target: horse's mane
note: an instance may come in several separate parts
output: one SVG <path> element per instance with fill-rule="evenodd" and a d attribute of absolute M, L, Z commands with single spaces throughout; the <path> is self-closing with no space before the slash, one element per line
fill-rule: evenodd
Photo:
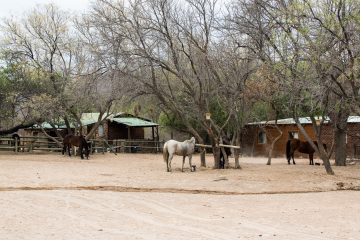
<path fill-rule="evenodd" d="M 195 139 L 193 136 L 191 139 L 183 141 L 190 144 L 195 144 Z"/>

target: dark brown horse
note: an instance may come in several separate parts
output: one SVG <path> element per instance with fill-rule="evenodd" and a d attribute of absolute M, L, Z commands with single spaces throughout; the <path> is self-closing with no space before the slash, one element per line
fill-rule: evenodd
<path fill-rule="evenodd" d="M 67 135 L 66 135 L 63 140 L 63 148 L 62 152 L 63 156 L 67 148 L 69 156 L 71 156 L 70 150 L 71 146 L 74 146 L 79 147 L 79 148 L 81 159 L 84 159 L 83 152 L 84 149 L 85 151 L 85 155 L 88 160 L 89 154 L 89 150 L 88 145 L 86 139 L 82 136 L 75 136 L 71 134 Z"/>
<path fill-rule="evenodd" d="M 220 169 L 224 169 L 225 167 L 225 158 L 222 150 L 220 148 Z M 225 136 L 221 137 L 223 138 L 223 144 L 228 145 L 230 145 L 231 141 L 230 141 L 229 137 Z M 224 147 L 225 152 L 227 156 L 227 159 L 231 154 L 231 149 L 228 147 Z"/>
<path fill-rule="evenodd" d="M 311 145 L 310 144 L 310 143 L 302 141 L 298 139 L 291 139 L 287 141 L 286 148 L 286 155 L 289 165 L 290 163 L 291 157 L 293 161 L 293 164 L 296 164 L 294 160 L 294 153 L 296 150 L 300 152 L 300 153 L 304 153 L 309 154 L 309 163 L 310 165 L 314 165 L 313 158 L 315 151 Z M 317 141 L 314 141 L 314 143 L 317 147 L 318 145 Z M 323 145 L 326 150 L 326 144 L 323 144 Z"/>

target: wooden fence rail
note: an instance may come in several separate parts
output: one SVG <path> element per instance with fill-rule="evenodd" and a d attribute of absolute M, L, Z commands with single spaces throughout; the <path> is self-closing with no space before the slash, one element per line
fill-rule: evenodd
<path fill-rule="evenodd" d="M 159 141 L 145 140 L 141 139 L 137 140 L 135 139 L 131 140 L 125 139 L 110 140 L 100 139 L 89 139 L 88 142 L 90 147 L 91 153 L 101 152 L 103 153 L 111 151 L 116 153 L 119 152 L 149 152 L 156 153 L 162 151 L 162 147 L 165 142 Z M 26 152 L 36 152 L 41 151 L 58 152 L 62 151 L 62 146 L 59 146 L 56 142 L 49 138 L 45 137 L 20 137 L 18 141 L 15 141 L 15 139 L 10 137 L 0 137 L 0 151 Z M 61 140 L 58 138 L 54 138 L 56 139 Z"/>
<path fill-rule="evenodd" d="M 219 144 L 220 147 L 230 148 L 239 149 L 241 148 L 239 146 L 231 145 Z M 208 148 L 212 148 L 212 146 L 210 145 L 199 144 L 195 144 L 195 146 L 200 147 Z"/>
<path fill-rule="evenodd" d="M 139 152 L 146 153 L 156 153 L 161 152 L 165 141 L 156 141 L 140 139 L 118 139 L 114 140 L 96 139 L 91 139 L 87 142 L 89 143 L 91 153 L 102 153 L 109 152 L 118 153 L 122 152 L 135 153 Z M 59 146 L 56 142 L 49 138 L 45 137 L 38 137 L 35 136 L 31 137 L 20 137 L 19 141 L 15 141 L 15 139 L 10 137 L 0 137 L 0 151 L 12 151 L 16 153 L 19 152 L 37 152 L 41 151 L 46 152 L 58 152 L 62 151 L 62 146 Z M 238 146 L 220 144 L 219 147 L 227 147 L 237 149 L 241 148 Z M 197 147 L 211 148 L 211 145 L 196 144 Z M 54 139 L 56 139 L 60 141 L 59 137 Z"/>

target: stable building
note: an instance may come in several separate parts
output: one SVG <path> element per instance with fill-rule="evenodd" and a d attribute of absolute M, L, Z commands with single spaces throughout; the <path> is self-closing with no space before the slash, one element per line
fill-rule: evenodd
<path fill-rule="evenodd" d="M 255 122 L 247 124 L 244 129 L 242 137 L 242 152 L 244 155 L 255 156 L 267 156 L 272 142 L 281 134 L 275 126 L 275 121 L 263 121 L 261 122 Z M 277 121 L 277 126 L 282 132 L 281 136 L 274 146 L 273 153 L 273 157 L 285 157 L 286 143 L 292 136 L 306 142 L 305 138 L 298 128 L 293 118 L 288 118 L 286 119 L 281 119 Z M 348 120 L 346 141 L 347 147 L 347 156 L 350 158 L 360 158 L 360 116 L 350 116 Z M 329 146 L 331 146 L 333 139 L 333 130 L 330 121 L 325 121 L 322 128 L 322 141 Z M 312 123 L 309 117 L 305 117 L 298 119 L 311 139 L 316 140 L 316 138 L 312 124 Z M 296 152 L 297 157 L 301 156 L 306 158 L 309 156 Z"/>
<path fill-rule="evenodd" d="M 99 127 L 95 133 L 94 138 L 103 138 L 108 140 L 125 139 L 131 140 L 132 139 L 141 139 L 158 140 L 158 128 L 159 124 L 155 123 L 148 119 L 139 117 L 126 113 L 116 113 L 118 114 L 113 114 L 107 117 Z M 83 113 L 82 116 L 81 121 L 85 129 L 85 134 L 89 133 L 92 128 L 98 121 L 99 113 Z"/>

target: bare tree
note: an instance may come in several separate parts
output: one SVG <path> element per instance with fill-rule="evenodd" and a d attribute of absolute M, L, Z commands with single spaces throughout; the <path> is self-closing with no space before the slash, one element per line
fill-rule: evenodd
<path fill-rule="evenodd" d="M 309 59 L 314 65 L 318 78 L 322 79 L 321 84 L 325 84 L 329 87 L 330 102 L 329 116 L 332 122 L 335 135 L 335 159 L 336 165 L 345 166 L 346 162 L 346 145 L 347 123 L 348 118 L 351 112 L 358 112 L 360 87 L 357 58 L 359 57 L 360 51 L 359 37 L 360 29 L 356 19 L 360 10 L 360 4 L 356 1 L 328 1 L 324 4 L 320 4 L 316 2 L 304 1 L 304 7 L 301 13 L 312 28 L 308 36 L 304 36 L 309 49 L 308 53 Z M 295 29 L 306 28 L 299 24 Z"/>
<path fill-rule="evenodd" d="M 83 57 L 84 67 L 83 72 L 78 76 L 82 81 L 82 85 L 88 93 L 86 102 L 88 103 L 87 108 L 97 109 L 100 113 L 99 120 L 90 131 L 87 138 L 91 137 L 100 124 L 111 114 L 118 109 L 117 105 L 131 98 L 131 93 L 136 87 L 136 83 L 128 71 L 134 70 L 129 67 L 129 51 L 127 39 L 123 35 L 123 29 L 118 27 L 124 24 L 122 15 L 117 15 L 113 8 L 114 5 L 103 4 L 101 0 L 98 4 L 94 4 L 92 10 L 78 18 L 76 21 L 76 28 L 80 36 L 79 40 L 83 46 L 84 52 L 81 56 Z M 117 8 L 123 9 L 123 5 L 117 1 Z"/>
<path fill-rule="evenodd" d="M 125 6 L 116 1 L 102 0 L 96 4 L 107 8 L 108 23 L 112 23 L 117 35 L 125 38 L 123 49 L 127 51 L 129 63 L 126 71 L 136 78 L 137 95 L 153 95 L 158 99 L 160 108 L 173 114 L 185 125 L 186 131 L 195 136 L 200 143 L 204 142 L 195 125 L 205 130 L 210 137 L 214 151 L 215 167 L 219 168 L 220 151 L 219 147 L 222 131 L 234 114 L 232 109 L 226 109 L 225 122 L 219 123 L 214 120 L 207 121 L 205 116 L 220 99 L 219 89 L 224 92 L 223 84 L 227 79 L 222 75 L 218 60 L 215 56 L 216 39 L 214 39 L 214 35 L 217 31 L 215 27 L 216 9 L 216 1 L 204 1 L 190 0 L 182 2 L 167 0 L 145 1 L 131 1 Z M 203 157 L 202 165 L 206 165 Z"/>
<path fill-rule="evenodd" d="M 41 86 L 41 91 L 31 99 L 27 99 L 26 105 L 33 111 L 27 111 L 35 114 L 36 105 L 40 105 L 50 99 L 55 99 L 54 103 L 62 103 L 62 94 L 70 73 L 71 53 L 68 40 L 68 34 L 67 17 L 66 13 L 59 10 L 53 5 L 47 5 L 30 12 L 22 20 L 4 19 L 2 26 L 3 37 L 1 46 L 9 65 L 19 66 L 26 70 L 26 77 Z M 35 118 L 36 121 L 43 120 L 50 120 L 50 116 L 54 116 L 54 114 L 49 115 L 42 112 L 36 112 L 42 118 Z M 62 112 L 63 106 L 60 104 L 59 106 L 45 105 L 51 108 L 51 113 Z M 46 101 L 44 102 L 38 102 L 42 100 Z M 21 108 L 19 104 L 17 108 Z M 45 110 L 50 111 L 50 109 Z"/>
<path fill-rule="evenodd" d="M 288 98 L 287 104 L 284 104 L 284 109 L 288 108 L 288 113 L 292 113 L 298 123 L 299 114 L 305 114 L 312 117 L 329 115 L 330 109 L 330 102 L 329 94 L 333 89 L 334 84 L 329 83 L 335 77 L 326 71 L 328 75 L 320 74 L 319 69 L 328 66 L 326 69 L 334 69 L 335 63 L 328 67 L 331 47 L 328 42 L 334 43 L 334 38 L 325 33 L 330 30 L 320 25 L 315 17 L 309 17 L 309 12 L 314 14 L 316 9 L 318 16 L 325 16 L 326 8 L 330 2 L 324 5 L 313 5 L 306 1 L 301 2 L 293 1 L 290 2 L 279 0 L 273 1 L 257 1 L 253 2 L 239 1 L 237 5 L 233 5 L 230 12 L 229 18 L 232 23 L 231 31 L 238 35 L 240 39 L 247 39 L 246 44 L 239 43 L 240 46 L 256 53 L 261 61 L 269 66 L 273 69 L 273 73 L 280 80 L 279 91 L 287 94 Z M 328 173 L 333 174 L 332 170 L 329 163 L 329 156 L 322 148 L 322 144 L 319 144 L 319 149 L 317 149 L 310 138 L 303 132 L 306 138 L 314 148 L 318 150 Z M 321 143 L 321 133 L 314 122 L 314 130 L 317 134 L 317 141 Z M 300 130 L 304 130 L 299 123 Z M 340 87 L 338 82 L 337 86 Z"/>
<path fill-rule="evenodd" d="M 3 24 L 4 37 L 2 46 L 8 58 L 26 65 L 32 75 L 37 74 L 37 80 L 45 90 L 41 97 L 34 98 L 32 110 L 43 116 L 41 120 L 45 120 L 52 124 L 61 122 L 67 124 L 69 133 L 72 127 L 82 128 L 81 118 L 82 112 L 95 111 L 100 113 L 98 120 L 85 138 L 90 138 L 97 128 L 112 111 L 115 102 L 122 99 L 127 89 L 124 80 L 124 75 L 119 67 L 123 62 L 118 61 L 122 57 L 117 51 L 122 42 L 116 40 L 110 41 L 111 33 L 107 33 L 105 21 L 97 22 L 85 15 L 82 21 L 78 20 L 84 25 L 77 24 L 78 28 L 73 28 L 72 18 L 69 14 L 59 9 L 54 4 L 41 6 L 26 14 L 24 19 L 20 20 L 6 19 Z M 43 109 L 47 110 L 45 115 Z"/>

